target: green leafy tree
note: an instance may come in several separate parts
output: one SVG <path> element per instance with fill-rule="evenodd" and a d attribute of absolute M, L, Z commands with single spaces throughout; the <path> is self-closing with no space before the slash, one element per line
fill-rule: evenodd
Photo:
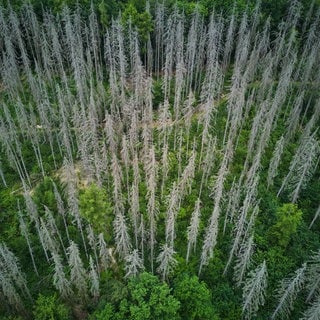
<path fill-rule="evenodd" d="M 283 248 L 286 248 L 290 240 L 292 235 L 296 233 L 298 227 L 302 221 L 302 211 L 298 209 L 297 205 L 291 203 L 285 204 L 278 209 L 276 213 L 276 223 L 269 229 L 268 235 L 270 242 Z"/>
<path fill-rule="evenodd" d="M 66 320 L 70 319 L 70 310 L 63 304 L 58 301 L 56 295 L 49 296 L 45 296 L 40 294 L 37 299 L 34 308 L 33 312 L 34 318 L 36 320 Z"/>
<path fill-rule="evenodd" d="M 162 282 L 154 275 L 145 272 L 136 277 L 130 278 L 127 286 L 128 292 L 126 297 L 122 299 L 116 311 L 113 313 L 113 307 L 109 302 L 102 311 L 94 313 L 94 319 L 100 320 L 111 319 L 150 320 L 148 319 L 163 320 L 169 320 L 180 319 L 178 312 L 180 304 L 178 300 L 170 293 L 170 289 L 167 284 Z"/>
<path fill-rule="evenodd" d="M 95 312 L 93 316 L 89 319 L 102 320 L 110 320 L 114 319 L 115 313 L 114 314 L 114 309 L 111 303 L 107 303 L 104 308 L 104 309 L 98 312 Z"/>
<path fill-rule="evenodd" d="M 104 27 L 105 27 L 109 26 L 112 20 L 112 17 L 115 17 L 120 9 L 118 1 L 114 0 L 110 0 L 106 1 L 107 0 L 101 0 L 101 1 L 97 3 L 97 7 L 100 17 L 100 21 Z"/>
<path fill-rule="evenodd" d="M 81 216 L 87 220 L 92 226 L 94 230 L 97 234 L 102 232 L 108 242 L 111 238 L 112 226 L 112 208 L 107 196 L 103 189 L 99 188 L 96 184 L 91 184 L 88 188 L 87 187 L 81 195 L 80 193 L 79 202 L 80 212 Z"/>
<path fill-rule="evenodd" d="M 192 15 L 196 10 L 202 15 L 205 16 L 207 16 L 209 11 L 208 9 L 212 9 L 213 7 L 211 4 L 210 7 L 207 3 L 203 3 L 200 1 L 188 1 L 190 2 L 182 1 L 177 1 L 176 3 L 179 9 L 183 10 L 187 15 L 188 16 Z"/>
<path fill-rule="evenodd" d="M 170 290 L 167 284 L 160 282 L 158 278 L 148 273 L 143 273 L 136 278 L 131 278 L 128 284 L 129 295 L 128 299 L 130 314 L 129 318 L 132 319 L 178 319 L 179 301 L 174 298 L 170 293 Z"/>
<path fill-rule="evenodd" d="M 180 314 L 182 319 L 203 319 L 201 320 L 209 319 L 211 320 L 218 319 L 211 301 L 211 294 L 209 290 L 204 282 L 200 282 L 198 277 L 196 276 L 183 275 L 182 277 L 178 277 L 175 281 L 173 294 L 176 299 L 180 301 L 181 305 L 180 310 Z"/>
<path fill-rule="evenodd" d="M 39 209 L 42 210 L 44 204 L 45 205 L 51 210 L 56 212 L 56 201 L 54 196 L 52 180 L 48 177 L 45 177 L 42 182 L 38 184 L 36 188 L 35 188 L 32 196 Z"/>
<path fill-rule="evenodd" d="M 150 13 L 146 11 L 144 11 L 140 13 L 132 2 L 129 2 L 125 7 L 125 8 L 122 15 L 122 22 L 125 26 L 126 25 L 131 21 L 132 26 L 137 30 L 141 43 L 145 44 L 147 42 L 149 34 L 153 30 L 153 26 L 152 17 Z"/>

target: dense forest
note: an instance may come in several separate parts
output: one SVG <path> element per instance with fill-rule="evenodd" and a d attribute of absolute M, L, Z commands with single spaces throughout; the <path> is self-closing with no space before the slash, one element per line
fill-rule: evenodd
<path fill-rule="evenodd" d="M 0 14 L 0 320 L 32 319 L 43 320 L 87 319 L 91 320 L 126 319 L 262 319 L 320 319 L 320 95 L 320 1 L 208 1 L 92 1 L 35 0 L 24 4 L 19 1 L 1 1 Z"/>

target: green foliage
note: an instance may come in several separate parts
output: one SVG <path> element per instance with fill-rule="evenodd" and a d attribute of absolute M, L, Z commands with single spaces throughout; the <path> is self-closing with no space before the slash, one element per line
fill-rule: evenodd
<path fill-rule="evenodd" d="M 302 221 L 302 211 L 298 209 L 297 205 L 290 203 L 282 205 L 277 211 L 276 216 L 277 222 L 270 229 L 268 233 L 268 237 L 272 243 L 281 247 L 286 248 L 293 234 L 296 233 L 298 227 Z"/>
<path fill-rule="evenodd" d="M 119 8 L 119 6 L 118 1 L 114 0 L 100 0 L 102 1 L 98 2 L 97 7 L 100 17 L 100 21 L 102 25 L 106 27 L 111 23 L 112 17 L 114 17 L 117 15 Z"/>
<path fill-rule="evenodd" d="M 36 320 L 66 320 L 70 319 L 70 311 L 67 307 L 67 306 L 59 302 L 56 296 L 56 295 L 49 296 L 45 296 L 41 294 L 40 294 L 37 299 L 34 308 L 33 312 L 34 318 Z"/>
<path fill-rule="evenodd" d="M 92 184 L 88 187 L 80 194 L 79 199 L 80 214 L 84 218 L 91 224 L 93 228 L 96 233 L 104 233 L 106 241 L 110 241 L 112 233 L 112 208 L 109 200 L 105 191 L 101 188 L 99 188 L 96 184 Z"/>
<path fill-rule="evenodd" d="M 112 305 L 108 302 L 103 310 L 94 314 L 94 319 L 100 320 L 101 319 L 128 319 L 132 320 L 163 319 L 180 319 L 178 312 L 180 304 L 176 298 L 170 294 L 170 289 L 166 283 L 162 283 L 157 277 L 145 272 L 134 278 L 130 278 L 127 286 L 128 292 L 126 297 L 121 300 L 117 310 L 113 313 Z"/>
<path fill-rule="evenodd" d="M 16 214 L 17 196 L 16 192 L 12 192 L 12 190 L 7 188 L 3 188 L 0 192 L 0 211 L 4 213 L 0 215 L 0 241 L 5 240 L 11 239 L 15 239 L 18 231 L 19 227 L 18 219 Z"/>
<path fill-rule="evenodd" d="M 203 3 L 200 1 L 192 1 L 188 2 L 184 1 L 177 1 L 177 5 L 179 9 L 183 10 L 187 15 L 191 15 L 192 14 L 197 10 L 200 14 L 200 15 L 207 16 L 209 12 L 207 4 Z"/>
<path fill-rule="evenodd" d="M 32 197 L 34 201 L 37 205 L 39 209 L 43 209 L 43 205 L 46 205 L 50 210 L 55 211 L 56 211 L 56 202 L 54 194 L 52 181 L 50 177 L 45 177 L 42 182 L 40 182 L 34 190 Z"/>
<path fill-rule="evenodd" d="M 205 282 L 211 290 L 212 298 L 212 302 L 218 315 L 218 318 L 223 319 L 237 320 L 241 318 L 241 310 L 240 306 L 241 302 L 240 295 L 241 291 L 235 288 L 233 284 L 228 277 L 222 275 L 224 270 L 225 264 L 222 259 L 227 257 L 223 257 L 223 253 L 219 250 L 215 250 L 213 258 L 209 261 L 209 265 L 204 271 L 201 277 Z"/>
<path fill-rule="evenodd" d="M 136 278 L 131 278 L 128 284 L 129 295 L 128 300 L 130 303 L 130 319 L 178 319 L 178 315 L 177 313 L 179 306 L 179 302 L 170 294 L 170 290 L 167 284 L 160 282 L 158 278 L 148 273 L 143 273 Z"/>
<path fill-rule="evenodd" d="M 180 313 L 182 319 L 208 319 L 213 320 L 217 318 L 214 308 L 211 301 L 211 295 L 209 290 L 204 282 L 200 282 L 198 277 L 194 275 L 192 276 L 186 274 L 182 276 L 177 278 L 174 283 L 174 289 L 173 294 L 177 300 L 181 302 Z"/>
<path fill-rule="evenodd" d="M 285 0 L 271 0 L 269 1 L 263 1 L 262 5 L 262 9 L 266 17 L 269 16 L 271 17 L 273 23 L 279 23 L 285 14 L 286 9 L 288 2 Z"/>
<path fill-rule="evenodd" d="M 128 26 L 128 25 L 130 21 L 134 29 L 135 27 L 137 31 L 141 42 L 145 44 L 148 39 L 149 34 L 153 29 L 153 25 L 152 18 L 151 14 L 146 11 L 144 11 L 140 13 L 131 1 L 126 6 L 123 12 L 122 17 L 122 22 L 124 26 Z"/>
<path fill-rule="evenodd" d="M 112 304 L 108 303 L 107 303 L 102 311 L 98 312 L 97 312 L 93 315 L 92 319 L 101 320 L 110 320 L 114 319 L 114 310 Z"/>
<path fill-rule="evenodd" d="M 269 282 L 270 286 L 273 281 L 275 283 L 274 284 L 291 271 L 294 266 L 294 262 L 284 254 L 282 249 L 278 247 L 273 247 L 275 248 L 272 248 L 266 252 L 258 252 L 256 255 L 256 259 L 257 261 L 261 261 L 265 258 L 268 265 Z"/>
<path fill-rule="evenodd" d="M 77 1 L 71 0 L 52 0 L 53 4 L 54 7 L 56 12 L 61 12 L 64 7 L 66 6 L 71 7 L 71 8 L 75 6 L 76 2 Z M 89 3 L 87 2 L 89 1 L 85 0 L 84 3 Z"/>
<path fill-rule="evenodd" d="M 153 82 L 153 107 L 154 109 L 158 109 L 159 106 L 162 102 L 164 97 L 162 85 L 162 81 L 161 80 L 157 80 Z"/>

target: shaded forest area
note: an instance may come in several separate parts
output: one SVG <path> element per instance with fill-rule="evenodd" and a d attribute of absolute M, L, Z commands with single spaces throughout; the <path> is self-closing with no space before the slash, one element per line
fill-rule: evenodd
<path fill-rule="evenodd" d="M 320 59 L 320 8 L 318 2 L 278 1 L 204 1 L 194 2 L 96 1 L 79 4 L 72 1 L 34 1 L 28 4 L 14 2 L 0 6 L 0 209 L 0 319 L 242 319 L 320 319 L 320 169 L 320 131 L 319 63 Z"/>

